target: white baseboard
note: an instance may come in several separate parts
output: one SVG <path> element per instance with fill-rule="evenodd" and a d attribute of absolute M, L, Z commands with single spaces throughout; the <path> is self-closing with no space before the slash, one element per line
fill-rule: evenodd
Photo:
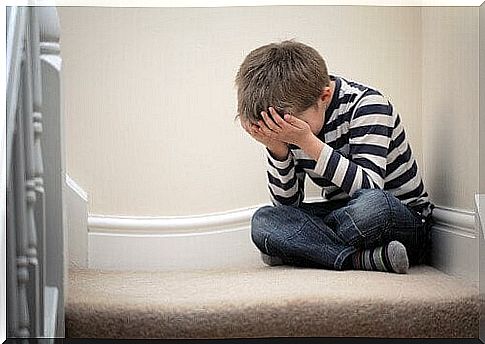
<path fill-rule="evenodd" d="M 70 190 L 68 200 L 70 249 L 71 265 L 110 270 L 176 270 L 233 268 L 262 265 L 259 252 L 250 238 L 250 222 L 252 214 L 259 208 L 270 203 L 221 213 L 191 216 L 147 217 L 87 215 L 87 195 L 73 180 L 66 176 L 66 184 Z M 478 239 L 475 212 L 441 207 L 436 207 L 433 213 L 435 224 L 432 229 L 432 243 L 431 264 L 442 271 L 455 276 L 464 278 L 474 283 L 478 283 Z M 310 202 L 319 201 L 319 198 L 304 200 Z"/>
<path fill-rule="evenodd" d="M 476 194 L 475 197 L 475 213 L 479 215 L 476 218 L 476 222 L 478 230 L 482 232 L 482 237 L 485 237 L 485 194 Z"/>
<path fill-rule="evenodd" d="M 89 237 L 89 268 L 112 270 L 164 270 L 171 271 L 175 270 L 208 269 L 228 269 L 258 265 L 262 265 L 259 252 L 252 242 L 250 235 L 250 221 L 252 214 L 260 207 L 253 207 L 229 212 L 199 216 L 171 217 L 118 217 L 93 215 L 88 217 Z"/>
<path fill-rule="evenodd" d="M 431 265 L 442 271 L 451 275 L 465 279 L 475 285 L 478 285 L 479 253 L 476 219 L 474 212 L 442 207 L 436 207 L 433 212 L 433 216 L 435 223 L 432 229 L 432 238 Z"/>
<path fill-rule="evenodd" d="M 65 179 L 65 198 L 68 240 L 68 244 L 69 266 L 80 267 L 88 267 L 88 212 L 88 197 L 86 192 L 84 192 L 80 186 L 66 174 Z"/>

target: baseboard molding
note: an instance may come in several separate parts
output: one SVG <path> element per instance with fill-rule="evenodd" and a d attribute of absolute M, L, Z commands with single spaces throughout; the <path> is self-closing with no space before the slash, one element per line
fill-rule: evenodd
<path fill-rule="evenodd" d="M 88 195 L 77 183 L 66 174 L 65 177 L 65 196 L 66 221 L 68 229 L 68 246 L 69 266 L 76 267 L 88 267 L 88 211 Z"/>
<path fill-rule="evenodd" d="M 86 203 L 88 200 L 88 196 L 86 192 L 68 175 L 66 173 L 65 177 L 65 181 L 67 186 L 69 186 L 72 191 L 82 200 L 84 200 Z"/>
<path fill-rule="evenodd" d="M 477 215 L 478 213 L 476 224 L 477 222 L 477 226 L 479 232 L 480 230 L 482 235 L 481 237 L 485 237 L 485 194 L 476 194 L 475 197 L 475 211 Z"/>
<path fill-rule="evenodd" d="M 261 264 L 259 253 L 250 239 L 250 218 L 259 207 L 270 204 L 261 204 L 254 207 L 239 209 L 228 212 L 193 216 L 173 217 L 141 217 L 92 215 L 88 216 L 89 240 L 89 252 L 88 265 L 92 268 L 122 270 L 129 269 L 140 270 L 171 270 L 233 268 L 257 264 Z M 433 250 L 431 254 L 431 264 L 446 273 L 475 282 L 478 282 L 478 245 L 474 212 L 437 206 L 433 213 L 435 224 L 432 229 Z M 309 203 L 320 199 L 308 199 Z"/>
<path fill-rule="evenodd" d="M 224 232 L 236 230 L 243 226 L 247 225 L 252 215 L 260 206 L 238 209 L 227 212 L 190 216 L 172 216 L 160 217 L 138 216 L 89 215 L 88 219 L 89 233 L 99 233 L 124 234 L 131 233 L 139 235 L 142 234 L 160 234 L 168 236 L 186 234 L 194 235 L 211 234 L 222 231 Z"/>
<path fill-rule="evenodd" d="M 109 270 L 175 270 L 235 268 L 261 264 L 259 252 L 252 242 L 250 235 L 250 219 L 257 209 L 270 203 L 225 212 L 192 216 L 150 217 L 87 215 L 87 193 L 66 174 L 66 185 L 68 189 L 68 204 L 70 248 L 70 265 Z M 474 212 L 437 206 L 432 213 L 435 223 L 432 229 L 432 241 L 431 264 L 446 273 L 478 283 L 478 247 L 477 226 Z M 321 198 L 309 198 L 305 202 L 317 202 Z"/>
<path fill-rule="evenodd" d="M 250 224 L 251 216 L 260 206 L 228 212 L 204 215 L 177 217 L 140 217 L 91 215 L 88 219 L 89 237 L 89 267 L 106 270 L 184 270 L 227 269 L 258 265 L 262 264 L 259 252 L 252 242 L 250 235 Z"/>
<path fill-rule="evenodd" d="M 442 271 L 451 275 L 465 279 L 475 285 L 478 285 L 479 252 L 476 219 L 475 213 L 470 211 L 440 207 L 436 207 L 433 212 L 433 218 L 435 222 L 432 229 L 431 238 L 432 243 L 431 256 L 431 265 Z"/>
<path fill-rule="evenodd" d="M 433 218 L 436 225 L 443 228 L 447 228 L 453 232 L 465 236 L 472 237 L 476 238 L 476 232 L 475 213 L 471 211 L 442 207 L 437 206 L 433 211 Z"/>

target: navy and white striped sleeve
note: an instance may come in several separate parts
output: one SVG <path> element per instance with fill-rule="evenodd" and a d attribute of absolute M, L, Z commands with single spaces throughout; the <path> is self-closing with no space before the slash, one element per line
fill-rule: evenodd
<path fill-rule="evenodd" d="M 351 196 L 359 189 L 384 188 L 384 180 L 386 172 L 387 154 L 391 138 L 394 122 L 392 106 L 382 95 L 373 92 L 363 97 L 357 105 L 349 124 L 349 153 L 348 159 L 325 143 L 315 166 L 315 172 L 322 176 Z"/>
<path fill-rule="evenodd" d="M 299 206 L 302 202 L 304 198 L 304 186 L 305 172 L 298 173 L 296 168 L 294 156 L 290 150 L 287 158 L 283 161 L 277 160 L 266 147 L 267 163 L 267 168 L 268 186 L 271 201 L 274 206 L 281 205 L 286 205 Z"/>

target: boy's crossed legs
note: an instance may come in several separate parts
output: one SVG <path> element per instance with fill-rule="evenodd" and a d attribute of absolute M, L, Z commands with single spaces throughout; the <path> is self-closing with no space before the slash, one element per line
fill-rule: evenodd
<path fill-rule="evenodd" d="M 416 265 L 424 262 L 427 246 L 428 225 L 417 214 L 406 206 L 390 193 L 379 189 L 363 189 L 356 192 L 350 200 L 312 203 L 303 203 L 300 207 L 286 206 L 266 206 L 259 209 L 254 213 L 251 223 L 251 238 L 262 253 L 264 261 L 271 265 L 280 263 L 301 266 L 330 268 L 338 270 L 355 269 L 386 271 L 405 273 L 409 265 Z"/>

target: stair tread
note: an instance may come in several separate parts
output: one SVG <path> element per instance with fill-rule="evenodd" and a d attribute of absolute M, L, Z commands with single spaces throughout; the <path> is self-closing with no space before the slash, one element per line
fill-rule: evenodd
<path fill-rule="evenodd" d="M 343 271 L 285 266 L 250 267 L 243 269 L 184 271 L 103 271 L 92 269 L 70 269 L 69 274 L 69 286 L 66 307 L 67 337 L 144 338 L 215 338 L 297 336 L 330 337 L 339 336 L 400 337 L 477 337 L 479 317 L 477 288 L 427 265 L 411 267 L 407 274 L 399 274 L 353 270 Z"/>

